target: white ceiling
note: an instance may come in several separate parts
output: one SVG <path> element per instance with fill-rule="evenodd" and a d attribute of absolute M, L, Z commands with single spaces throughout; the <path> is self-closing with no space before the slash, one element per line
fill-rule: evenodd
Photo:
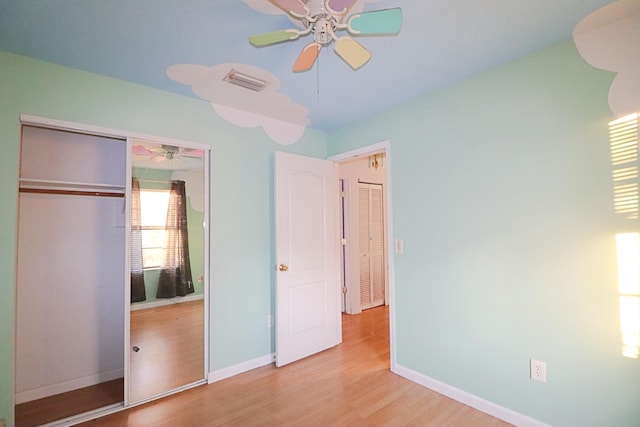
<path fill-rule="evenodd" d="M 298 40 L 264 48 L 253 48 L 247 41 L 248 35 L 294 27 L 284 14 L 269 15 L 249 6 L 257 0 L 0 0 L 0 49 L 189 96 L 195 96 L 190 87 L 169 77 L 166 69 L 177 64 L 192 64 L 209 67 L 229 63 L 238 63 L 260 68 L 280 81 L 279 92 L 309 110 L 308 118 L 313 129 L 329 130 L 395 106 L 417 96 L 436 90 L 511 60 L 570 38 L 572 30 L 585 17 L 613 0 L 360 0 L 358 6 L 366 11 L 400 6 L 404 13 L 404 25 L 398 37 L 361 37 L 357 40 L 374 55 L 367 65 L 356 71 L 352 70 L 330 49 L 324 49 L 314 69 L 304 73 L 292 73 L 291 67 L 301 49 L 310 40 Z"/>

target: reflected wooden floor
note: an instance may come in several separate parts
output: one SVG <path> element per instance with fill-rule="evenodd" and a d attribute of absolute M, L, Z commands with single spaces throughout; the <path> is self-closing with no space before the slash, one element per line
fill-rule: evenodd
<path fill-rule="evenodd" d="M 142 400 L 205 378 L 204 365 L 204 300 L 197 300 L 183 303 L 132 311 L 131 316 L 131 345 L 140 348 L 137 352 L 131 351 L 130 401 Z"/>
<path fill-rule="evenodd" d="M 392 426 L 409 425 L 416 426 L 501 427 L 510 425 L 391 373 L 389 367 L 388 310 L 386 306 L 365 311 L 358 315 L 343 317 L 343 344 L 314 356 L 281 368 L 270 365 L 212 384 L 200 387 L 83 424 L 89 426 L 340 426 Z"/>

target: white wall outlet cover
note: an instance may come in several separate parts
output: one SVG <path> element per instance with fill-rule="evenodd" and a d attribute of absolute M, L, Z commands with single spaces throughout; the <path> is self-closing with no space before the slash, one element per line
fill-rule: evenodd
<path fill-rule="evenodd" d="M 547 381 L 546 363 L 544 362 L 533 359 L 530 359 L 530 379 L 546 383 Z"/>
<path fill-rule="evenodd" d="M 233 63 L 225 63 L 210 67 L 193 64 L 178 64 L 167 68 L 167 75 L 172 79 L 178 82 L 189 85 L 195 95 L 211 102 L 212 106 L 218 115 L 229 122 L 241 127 L 262 127 L 265 132 L 274 142 L 284 145 L 292 144 L 298 141 L 311 121 L 307 118 L 309 112 L 308 108 L 300 104 L 296 104 L 287 96 L 279 92 L 280 80 L 274 75 L 263 69 L 245 64 Z M 224 81 L 225 76 L 233 69 L 237 71 L 265 81 L 270 83 L 261 91 L 257 92 Z"/>
<path fill-rule="evenodd" d="M 592 66 L 617 73 L 609 91 L 609 105 L 614 114 L 619 118 L 640 111 L 640 44 L 640 2 L 636 0 L 619 0 L 595 11 L 581 21 L 574 29 L 573 36 L 577 48 L 582 57 Z"/>

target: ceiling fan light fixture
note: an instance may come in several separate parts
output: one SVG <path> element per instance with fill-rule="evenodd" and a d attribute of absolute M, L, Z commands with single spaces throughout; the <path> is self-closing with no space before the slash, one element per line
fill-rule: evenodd
<path fill-rule="evenodd" d="M 270 82 L 239 72 L 235 69 L 231 69 L 231 70 L 223 79 L 223 81 L 254 91 L 259 92 L 265 89 L 270 83 Z"/>

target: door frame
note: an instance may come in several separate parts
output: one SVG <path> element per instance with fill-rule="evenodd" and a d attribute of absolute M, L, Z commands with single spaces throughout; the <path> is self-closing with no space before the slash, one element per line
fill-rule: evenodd
<path fill-rule="evenodd" d="M 395 307 L 395 282 L 394 251 L 392 205 L 392 185 L 391 172 L 392 168 L 391 147 L 391 140 L 385 140 L 383 141 L 328 157 L 329 160 L 339 163 L 342 161 L 355 158 L 364 157 L 378 153 L 385 153 L 385 168 L 386 174 L 385 178 L 386 186 L 385 197 L 386 201 L 385 205 L 387 222 L 385 225 L 385 232 L 387 256 L 388 268 L 389 333 L 390 343 L 390 369 L 392 372 L 396 370 L 396 366 Z"/>

